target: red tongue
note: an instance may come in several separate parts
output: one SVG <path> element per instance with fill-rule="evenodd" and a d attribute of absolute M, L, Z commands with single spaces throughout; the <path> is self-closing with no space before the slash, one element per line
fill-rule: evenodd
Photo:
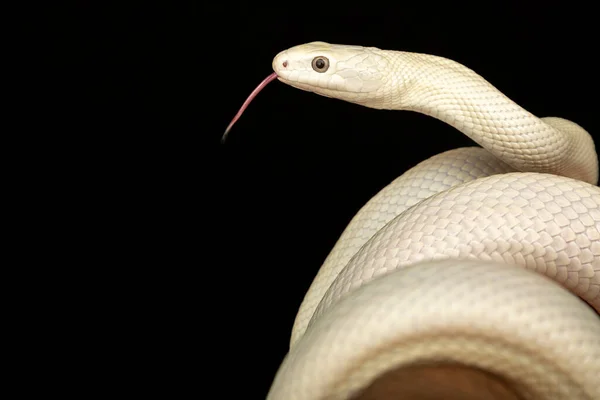
<path fill-rule="evenodd" d="M 273 72 L 258 85 L 252 92 L 243 104 L 238 112 L 234 117 L 226 129 L 224 134 L 221 140 L 221 143 L 224 143 L 226 139 L 228 134 L 232 127 L 241 116 L 250 103 L 265 86 L 272 81 L 277 78 L 277 73 Z"/>

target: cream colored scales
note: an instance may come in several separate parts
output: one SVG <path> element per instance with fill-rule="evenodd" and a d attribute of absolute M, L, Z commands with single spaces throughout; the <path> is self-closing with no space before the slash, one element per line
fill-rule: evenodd
<path fill-rule="evenodd" d="M 252 94 L 228 128 L 227 132 L 259 90 L 275 78 L 296 88 L 373 108 L 421 112 L 450 124 L 482 146 L 452 150 L 427 159 L 389 184 L 361 209 L 346 228 L 319 271 L 305 297 L 293 327 L 290 351 L 276 374 L 268 399 L 346 399 L 388 370 L 418 362 L 451 361 L 486 369 L 510 381 L 524 399 L 600 399 L 600 318 L 580 298 L 600 312 L 600 190 L 597 186 L 598 163 L 593 140 L 581 126 L 560 118 L 538 118 L 516 104 L 474 71 L 452 60 L 431 55 L 315 42 L 286 49 L 273 59 L 274 73 Z"/>

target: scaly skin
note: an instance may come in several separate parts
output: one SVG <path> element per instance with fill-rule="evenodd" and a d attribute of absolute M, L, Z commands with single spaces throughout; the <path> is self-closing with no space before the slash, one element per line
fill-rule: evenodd
<path fill-rule="evenodd" d="M 423 113 L 446 122 L 465 134 L 515 171 L 547 173 L 564 176 L 594 184 L 598 182 L 598 162 L 592 138 L 582 127 L 568 120 L 554 117 L 538 118 L 512 101 L 482 77 L 470 69 L 450 59 L 431 55 L 357 46 L 337 45 L 320 42 L 312 42 L 287 49 L 274 56 L 272 66 L 281 82 L 306 91 L 376 109 L 407 110 Z M 325 262 L 301 306 L 294 325 L 291 342 L 295 342 L 303 333 L 318 303 L 334 278 L 371 235 L 373 228 L 367 233 L 353 221 L 345 231 L 360 232 L 361 239 L 341 237 Z M 311 65 L 313 59 L 321 55 L 329 60 L 329 68 L 323 73 L 316 72 Z M 388 218 L 377 223 L 377 230 L 392 219 Z M 389 192 L 398 190 L 396 184 L 385 189 Z M 374 208 L 371 201 L 365 208 Z M 339 258 L 341 251 L 346 255 Z"/>
<path fill-rule="evenodd" d="M 449 151 L 424 161 L 384 188 L 357 213 L 328 256 L 307 293 L 294 323 L 290 349 L 275 378 L 268 399 L 347 399 L 389 370 L 429 362 L 449 362 L 481 368 L 507 380 L 523 399 L 600 399 L 600 319 L 581 299 L 600 312 L 600 190 L 597 186 L 598 162 L 592 138 L 580 125 L 557 117 L 538 118 L 513 102 L 478 74 L 455 61 L 431 55 L 314 42 L 284 50 L 273 59 L 273 68 L 280 81 L 303 90 L 372 108 L 416 111 L 442 120 L 465 134 L 480 146 Z"/>

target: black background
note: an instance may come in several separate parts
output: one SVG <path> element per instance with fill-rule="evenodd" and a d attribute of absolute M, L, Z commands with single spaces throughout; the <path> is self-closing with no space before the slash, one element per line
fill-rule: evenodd
<path fill-rule="evenodd" d="M 105 163 L 118 166 L 123 209 L 136 217 L 137 229 L 153 237 L 152 244 L 139 248 L 157 266 L 147 270 L 158 278 L 169 275 L 169 287 L 154 288 L 172 306 L 156 313 L 169 315 L 174 335 L 188 338 L 189 347 L 172 343 L 190 364 L 191 372 L 207 367 L 214 378 L 227 383 L 221 391 L 244 390 L 247 398 L 263 398 L 285 353 L 295 313 L 317 270 L 347 223 L 364 203 L 397 176 L 424 159 L 449 149 L 474 145 L 468 138 L 444 123 L 417 113 L 374 110 L 308 93 L 274 81 L 263 90 L 234 127 L 225 146 L 220 143 L 222 132 L 250 93 L 271 71 L 272 57 L 285 48 L 315 40 L 435 54 L 453 59 L 475 70 L 521 106 L 539 116 L 560 116 L 577 122 L 598 139 L 597 104 L 597 31 L 593 8 L 582 2 L 542 3 L 510 2 L 462 4 L 455 2 L 341 2 L 297 1 L 272 3 L 184 2 L 130 2 L 110 5 L 79 1 L 75 35 L 66 31 L 62 43 L 75 50 L 65 71 L 77 71 L 80 82 L 73 104 L 80 116 L 76 128 L 107 150 Z"/>

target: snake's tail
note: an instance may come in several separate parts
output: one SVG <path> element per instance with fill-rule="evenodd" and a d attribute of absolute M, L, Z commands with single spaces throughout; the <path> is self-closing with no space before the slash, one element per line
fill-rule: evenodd
<path fill-rule="evenodd" d="M 238 112 L 227 127 L 221 139 L 221 143 L 224 143 L 230 131 L 233 126 L 241 116 L 250 103 L 265 86 L 272 81 L 277 78 L 277 73 L 273 72 L 258 85 L 252 92 L 243 104 Z"/>

